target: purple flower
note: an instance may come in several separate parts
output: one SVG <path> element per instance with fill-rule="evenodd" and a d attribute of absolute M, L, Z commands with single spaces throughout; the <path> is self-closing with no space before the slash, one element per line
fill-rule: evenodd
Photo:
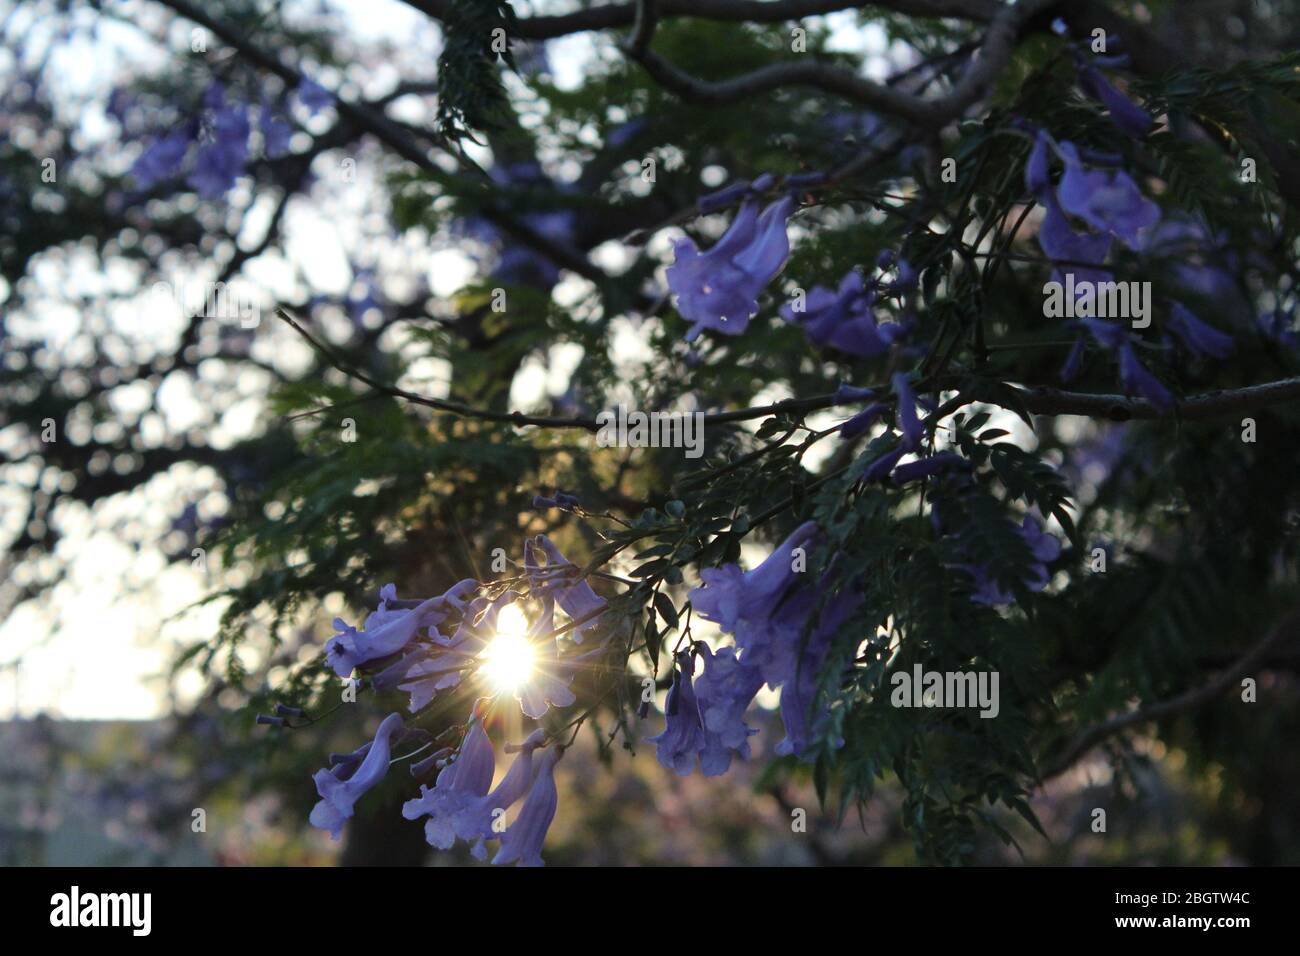
<path fill-rule="evenodd" d="M 842 439 L 847 440 L 853 439 L 864 433 L 871 425 L 889 409 L 889 405 L 882 403 L 874 403 L 844 422 L 840 427 L 840 435 Z"/>
<path fill-rule="evenodd" d="M 1112 237 L 1104 233 L 1080 233 L 1073 229 L 1054 193 L 1047 191 L 1042 199 L 1046 211 L 1038 232 L 1038 241 L 1045 254 L 1059 265 L 1057 271 L 1074 273 L 1077 281 L 1098 283 L 1108 281 L 1111 277 L 1109 273 L 1099 268 L 1107 258 L 1112 245 Z"/>
<path fill-rule="evenodd" d="M 554 779 L 554 769 L 563 751 L 558 746 L 547 750 L 541 757 L 530 788 L 518 816 L 501 837 L 501 847 L 491 863 L 498 864 L 514 862 L 521 866 L 544 866 L 540 853 L 547 832 L 557 810 L 558 796 Z"/>
<path fill-rule="evenodd" d="M 450 849 L 458 838 L 468 841 L 480 836 L 481 812 L 481 799 L 488 794 L 495 771 L 495 754 L 480 718 L 471 715 L 471 723 L 455 761 L 441 771 L 433 788 L 422 785 L 420 797 L 405 801 L 402 810 L 403 817 L 412 821 L 426 815 L 430 818 L 425 825 L 426 841 L 438 849 Z"/>
<path fill-rule="evenodd" d="M 621 124 L 609 130 L 606 134 L 606 145 L 612 149 L 620 149 L 648 128 L 648 120 L 642 116 Z"/>
<path fill-rule="evenodd" d="M 1085 169 L 1074 144 L 1062 141 L 1057 149 L 1065 161 L 1065 171 L 1057 190 L 1057 197 L 1063 209 L 1083 220 L 1099 232 L 1115 236 L 1131 249 L 1139 249 L 1141 245 L 1140 231 L 1154 225 L 1159 219 L 1159 207 L 1144 197 L 1131 177 L 1121 170 Z"/>
<path fill-rule="evenodd" d="M 1021 534 L 1038 564 L 1034 568 L 1030 582 L 1031 589 L 1039 590 L 1048 583 L 1049 577 L 1045 566 L 1058 559 L 1061 549 L 1060 542 L 1053 536 L 1047 533 L 1032 516 L 1026 515 L 1022 521 Z"/>
<path fill-rule="evenodd" d="M 801 525 L 755 569 L 743 573 L 735 563 L 701 570 L 702 587 L 691 590 L 689 597 L 696 613 L 734 633 L 739 620 L 762 621 L 769 616 L 801 573 L 794 570 L 796 549 L 802 549 L 802 557 L 806 563 L 806 551 L 820 532 L 815 522 L 809 521 Z"/>
<path fill-rule="evenodd" d="M 1035 138 L 1034 145 L 1025 167 L 1025 178 L 1027 191 L 1041 201 L 1050 190 L 1050 159 L 1051 139 L 1045 132 L 1039 131 Z"/>
<path fill-rule="evenodd" d="M 1233 351 L 1234 343 L 1232 337 L 1219 331 L 1198 318 L 1180 303 L 1174 303 L 1168 327 L 1183 343 L 1188 350 L 1199 356 L 1210 356 L 1221 359 L 1225 358 Z"/>
<path fill-rule="evenodd" d="M 1174 401 L 1171 394 L 1145 367 L 1137 357 L 1128 330 L 1118 322 L 1088 318 L 1080 321 L 1099 344 L 1115 353 L 1118 357 L 1120 384 L 1127 394 L 1139 396 L 1148 400 L 1159 410 L 1166 413 L 1174 408 Z"/>
<path fill-rule="evenodd" d="M 581 643 L 586 633 L 597 626 L 606 602 L 596 594 L 586 581 L 577 576 L 581 570 L 566 558 L 546 535 L 539 535 L 534 539 L 525 542 L 525 569 L 530 574 L 537 597 L 553 597 L 571 621 L 584 621 L 571 630 L 570 634 L 574 643 Z M 547 556 L 547 564 L 539 567 L 536 561 L 538 547 Z"/>
<path fill-rule="evenodd" d="M 1293 315 L 1282 309 L 1276 309 L 1271 312 L 1260 314 L 1257 321 L 1260 332 L 1267 340 L 1288 348 L 1295 348 L 1300 347 L 1300 337 L 1293 329 Z"/>
<path fill-rule="evenodd" d="M 803 588 L 781 611 L 775 623 L 779 639 L 773 641 L 762 670 L 768 686 L 781 688 L 780 706 L 786 737 L 775 746 L 776 754 L 805 756 L 815 736 L 825 733 L 829 715 L 827 707 L 817 705 L 823 671 L 836 634 L 862 604 L 862 595 L 846 591 L 833 594 L 813 619 L 814 610 L 829 581 L 829 575 L 815 587 Z M 834 740 L 833 746 L 842 746 L 842 740 Z"/>
<path fill-rule="evenodd" d="M 1124 344 L 1119 350 L 1120 382 L 1126 393 L 1143 397 L 1164 414 L 1172 411 L 1175 403 L 1172 395 L 1145 367 L 1137 357 L 1131 344 Z"/>
<path fill-rule="evenodd" d="M 554 602 L 546 597 L 543 612 L 531 627 L 528 639 L 534 648 L 535 656 L 532 671 L 527 680 L 515 690 L 515 694 L 524 715 L 533 719 L 540 719 L 552 706 L 560 708 L 571 706 L 577 699 L 569 687 L 574 666 L 589 655 L 562 662 L 559 654 L 558 643 L 551 633 L 554 629 Z M 588 653 L 592 656 L 602 654 L 605 648 L 601 646 Z M 536 653 L 542 646 L 550 649 L 548 654 Z"/>
<path fill-rule="evenodd" d="M 159 139 L 150 144 L 132 166 L 131 173 L 141 189 L 149 189 L 158 183 L 176 177 L 192 143 L 192 137 L 188 131 L 177 131 Z"/>
<path fill-rule="evenodd" d="M 1026 515 L 1019 530 L 1034 559 L 1022 581 L 1029 590 L 1039 591 L 1046 587 L 1050 579 L 1047 565 L 1056 560 L 1060 553 L 1060 543 L 1052 536 L 1046 533 L 1032 516 Z M 973 577 L 976 586 L 971 598 L 971 602 L 992 607 L 1009 604 L 1014 601 L 1014 595 L 999 584 L 987 567 L 980 565 L 962 565 Z"/>
<path fill-rule="evenodd" d="M 735 648 L 723 648 L 714 653 L 705 644 L 697 644 L 696 649 L 704 663 L 703 671 L 694 688 L 706 737 L 706 747 L 701 756 L 701 770 L 707 776 L 724 773 L 729 767 L 733 752 L 742 759 L 748 759 L 751 754 L 747 738 L 759 732 L 745 725 L 743 716 L 764 682 L 759 669 L 740 662 Z"/>
<path fill-rule="evenodd" d="M 702 214 L 708 214 L 722 210 L 752 194 L 753 190 L 751 181 L 742 179 L 734 182 L 716 191 L 700 196 L 697 201 L 697 209 Z"/>
<path fill-rule="evenodd" d="M 898 485 L 943 472 L 960 468 L 969 468 L 969 462 L 954 452 L 941 452 L 897 467 L 891 476 L 892 482 Z"/>
<path fill-rule="evenodd" d="M 741 335 L 758 309 L 757 297 L 784 264 L 789 254 L 787 223 L 796 206 L 795 199 L 785 197 L 770 205 L 759 215 L 757 201 L 749 200 L 744 203 L 726 234 L 709 251 L 701 253 L 690 238 L 682 238 L 674 243 L 675 262 L 666 271 L 669 288 L 677 297 L 677 310 L 692 325 L 685 338 L 691 342 L 705 329 L 728 335 Z"/>
<path fill-rule="evenodd" d="M 678 669 L 674 672 L 672 685 L 667 696 L 665 708 L 665 730 L 648 740 L 657 744 L 657 759 L 661 765 L 682 775 L 689 775 L 693 770 L 699 755 L 706 745 L 704 729 L 693 687 L 694 657 L 690 649 L 677 654 Z"/>
<path fill-rule="evenodd" d="M 1130 342 L 1130 335 L 1125 326 L 1115 321 L 1091 318 L 1083 318 L 1080 323 L 1102 347 L 1112 350 L 1117 350 Z"/>
<path fill-rule="evenodd" d="M 906 445 L 911 449 L 915 449 L 919 444 L 924 434 L 924 429 L 916 413 L 917 397 L 905 373 L 896 373 L 891 380 L 894 391 L 897 397 L 897 412 L 899 427 L 904 436 Z"/>
<path fill-rule="evenodd" d="M 325 648 L 328 662 L 339 677 L 347 677 L 360 664 L 397 653 L 406 647 L 421 628 L 439 624 L 453 611 L 462 611 L 469 596 L 478 589 L 478 583 L 472 579 L 464 579 L 444 594 L 424 601 L 412 609 L 388 609 L 388 603 L 396 594 L 386 586 L 378 609 L 367 618 L 364 630 L 360 631 L 340 619 L 333 621 L 338 633 L 326 643 Z"/>
<path fill-rule="evenodd" d="M 538 728 L 518 747 L 506 745 L 506 753 L 516 753 L 516 757 L 501 782 L 467 813 L 468 820 L 461 823 L 459 828 L 460 832 L 471 834 L 464 839 L 478 839 L 471 851 L 475 857 L 481 859 L 486 857 L 485 840 L 496 839 L 500 834 L 497 828 L 497 822 L 507 810 L 527 794 L 535 775 L 533 752 L 545 744 L 546 732 Z"/>
<path fill-rule="evenodd" d="M 283 118 L 275 115 L 268 104 L 264 103 L 259 111 L 259 129 L 263 139 L 263 150 L 266 156 L 273 159 L 286 155 L 289 151 L 289 145 L 293 130 L 291 125 Z"/>
<path fill-rule="evenodd" d="M 877 357 L 887 351 L 905 332 L 905 327 L 897 323 L 878 324 L 872 310 L 876 291 L 867 288 L 861 275 L 856 271 L 850 271 L 843 278 L 836 293 L 818 285 L 808 293 L 804 311 L 798 311 L 791 305 L 781 306 L 780 313 L 786 321 L 801 324 L 809 338 L 819 346 L 832 348 L 865 359 Z"/>
<path fill-rule="evenodd" d="M 743 715 L 764 681 L 757 668 L 739 662 L 734 649 L 723 649 L 715 656 L 704 644 L 697 644 L 694 650 L 684 651 L 677 656 L 678 668 L 667 700 L 665 730 L 649 740 L 657 744 L 657 758 L 661 765 L 682 775 L 690 775 L 698 761 L 703 776 L 718 776 L 728 771 L 734 755 L 747 760 L 750 754 L 748 737 L 757 732 L 744 724 Z M 698 682 L 694 679 L 696 652 L 705 662 L 705 673 Z"/>
<path fill-rule="evenodd" d="M 344 822 L 353 815 L 353 808 L 359 798 L 383 779 L 389 767 L 392 736 L 405 727 L 399 714 L 394 713 L 385 718 L 360 762 L 343 760 L 333 769 L 318 771 L 313 777 L 320 799 L 310 814 L 311 825 L 330 831 L 332 839 L 338 840 Z"/>
<path fill-rule="evenodd" d="M 903 457 L 909 452 L 908 448 L 901 444 L 872 460 L 863 471 L 860 479 L 867 483 L 882 481 L 890 475 Z"/>
<path fill-rule="evenodd" d="M 706 585 L 690 593 L 694 609 L 732 634 L 739 652 L 734 664 L 722 661 L 722 651 L 714 657 L 715 676 L 692 687 L 689 665 L 682 668 L 669 698 L 667 728 L 658 739 L 660 762 L 688 774 L 698 753 L 705 773 L 725 771 L 735 750 L 743 756 L 743 701 L 751 698 L 755 671 L 769 687 L 781 690 L 781 710 L 787 738 L 777 746 L 777 753 L 803 755 L 814 737 L 825 731 L 828 709 L 816 707 L 822 673 L 836 634 L 861 604 L 861 595 L 849 589 L 821 598 L 834 585 L 829 571 L 820 581 L 803 583 L 799 574 L 790 568 L 791 551 L 808 546 L 820 533 L 814 522 L 804 524 L 758 568 L 743 575 L 735 564 L 701 573 Z"/>
<path fill-rule="evenodd" d="M 1094 67 L 1084 67 L 1080 72 L 1080 85 L 1086 93 L 1106 107 L 1110 113 L 1110 118 L 1116 127 L 1131 138 L 1140 140 L 1146 137 L 1154 125 L 1153 117 L 1135 104 L 1131 100 L 1118 90 Z"/>
<path fill-rule="evenodd" d="M 201 144 L 194 167 L 186 182 L 204 198 L 214 199 L 224 195 L 242 173 L 247 159 L 250 128 L 247 107 L 240 106 L 219 109 L 213 121 L 209 141 Z"/>
<path fill-rule="evenodd" d="M 296 98 L 310 113 L 314 114 L 332 105 L 335 99 L 334 95 L 320 85 L 309 79 L 304 78 L 295 91 Z"/>

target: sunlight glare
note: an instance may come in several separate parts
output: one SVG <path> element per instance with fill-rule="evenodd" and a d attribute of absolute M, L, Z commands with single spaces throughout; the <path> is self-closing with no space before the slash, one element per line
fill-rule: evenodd
<path fill-rule="evenodd" d="M 493 687 L 499 691 L 512 692 L 528 680 L 532 672 L 534 652 L 531 644 L 526 638 L 527 622 L 521 610 L 512 605 L 503 608 L 498 617 L 497 634 L 488 645 L 483 654 L 484 661 L 481 670 Z"/>

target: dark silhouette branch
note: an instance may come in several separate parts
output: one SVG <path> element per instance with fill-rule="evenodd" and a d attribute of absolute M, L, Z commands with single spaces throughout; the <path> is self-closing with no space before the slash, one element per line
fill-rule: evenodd
<path fill-rule="evenodd" d="M 773 23 L 867 7 L 918 17 L 949 18 L 988 23 L 1003 6 L 995 0 L 881 0 L 871 3 L 854 0 L 664 0 L 659 5 L 661 15 L 666 18 L 688 17 L 723 22 Z M 585 9 L 566 14 L 518 18 L 515 36 L 527 40 L 551 39 L 576 33 L 627 27 L 636 21 L 635 3 L 614 3 Z M 444 20 L 456 0 L 406 0 L 408 5 L 435 19 Z"/>
<path fill-rule="evenodd" d="M 1129 729 L 1178 715 L 1209 703 L 1265 662 L 1271 650 L 1285 638 L 1296 639 L 1300 636 L 1300 612 L 1292 612 L 1243 656 L 1206 683 L 1169 699 L 1131 710 L 1102 722 L 1078 734 L 1062 753 L 1044 768 L 1040 775 L 1040 783 L 1058 776 L 1073 766 L 1096 746 L 1108 739 Z"/>
<path fill-rule="evenodd" d="M 815 61 L 775 63 L 729 80 L 709 82 L 688 74 L 651 50 L 646 22 L 653 26 L 653 18 L 643 18 L 631 41 L 623 44 L 624 53 L 642 65 L 656 82 L 685 101 L 709 105 L 726 105 L 789 86 L 808 86 L 924 126 L 939 126 L 961 115 L 984 95 L 1008 62 L 1027 23 L 1060 0 L 1021 0 L 1013 5 L 1003 7 L 989 25 L 981 45 L 962 76 L 948 93 L 933 99 L 914 95 L 886 84 L 872 82 L 851 71 Z"/>

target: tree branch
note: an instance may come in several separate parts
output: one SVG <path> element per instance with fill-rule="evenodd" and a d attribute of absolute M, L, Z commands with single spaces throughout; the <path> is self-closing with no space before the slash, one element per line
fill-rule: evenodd
<path fill-rule="evenodd" d="M 400 156 L 428 172 L 444 177 L 447 173 L 433 161 L 427 151 L 418 145 L 402 126 L 368 104 L 352 102 L 336 97 L 335 102 L 339 115 L 387 145 Z M 304 78 L 301 73 L 243 37 L 235 28 L 215 18 L 189 0 L 156 0 L 184 17 L 203 26 L 258 67 L 277 76 L 291 88 L 298 86 Z M 600 285 L 610 278 L 581 252 L 565 243 L 542 235 L 527 224 L 510 219 L 495 210 L 485 209 L 482 214 L 520 241 L 544 254 L 557 264 Z"/>
<path fill-rule="evenodd" d="M 318 340 L 282 308 L 278 315 L 332 362 L 334 367 L 382 394 L 456 415 L 524 427 L 530 425 L 546 428 L 599 431 L 600 422 L 587 418 L 525 415 L 519 412 L 496 412 L 414 393 L 379 381 L 346 362 L 327 345 Z M 1147 400 L 1119 395 L 1077 393 L 1048 388 L 1020 388 L 1013 385 L 1027 411 L 1043 415 L 1079 415 L 1119 421 L 1166 417 Z M 1185 420 L 1200 420 L 1261 409 L 1300 398 L 1300 376 L 1239 389 L 1217 391 L 1189 397 L 1177 405 L 1176 417 Z M 787 399 L 770 404 L 705 414 L 704 425 L 728 424 L 786 413 L 804 414 L 841 405 L 858 404 L 862 400 L 841 398 L 837 392 L 801 398 Z M 936 422 L 964 406 L 984 399 L 961 396 L 943 405 L 931 418 Z M 949 378 L 920 381 L 917 387 L 927 391 L 940 391 L 957 387 L 958 380 Z M 880 394 L 888 393 L 888 385 L 873 386 Z"/>
<path fill-rule="evenodd" d="M 709 82 L 688 74 L 651 50 L 646 37 L 640 49 L 630 43 L 623 44 L 624 53 L 642 65 L 655 81 L 685 101 L 711 105 L 730 104 L 788 86 L 809 86 L 924 126 L 940 126 L 958 116 L 980 99 L 1010 59 L 1020 34 L 1029 21 L 1060 0 L 1021 0 L 1013 5 L 1003 7 L 990 24 L 980 47 L 963 75 L 948 93 L 935 99 L 916 96 L 890 86 L 865 79 L 852 71 L 818 62 L 791 62 L 772 64 L 728 80 Z"/>
<path fill-rule="evenodd" d="M 659 5 L 661 15 L 667 18 L 689 17 L 724 22 L 746 22 L 763 23 L 782 22 L 847 10 L 872 7 L 916 17 L 951 18 L 977 22 L 989 22 L 1003 6 L 996 0 L 881 0 L 872 4 L 859 0 L 663 0 Z M 637 5 L 615 3 L 585 9 L 562 15 L 536 16 L 518 19 L 515 35 L 524 40 L 543 40 L 584 32 L 626 27 L 635 23 Z M 435 19 L 444 20 L 455 0 L 404 0 L 408 5 Z"/>
<path fill-rule="evenodd" d="M 1078 734 L 1061 754 L 1040 773 L 1040 784 L 1065 772 L 1100 743 L 1128 729 L 1174 716 L 1209 703 L 1264 662 L 1270 650 L 1284 638 L 1300 639 L 1300 611 L 1293 611 L 1242 657 L 1205 684 L 1166 700 L 1132 710 L 1102 722 Z"/>

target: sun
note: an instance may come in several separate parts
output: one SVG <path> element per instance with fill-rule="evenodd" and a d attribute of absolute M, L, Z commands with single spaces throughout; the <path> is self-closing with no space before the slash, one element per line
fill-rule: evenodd
<path fill-rule="evenodd" d="M 507 606 L 498 614 L 497 633 L 484 650 L 483 661 L 480 671 L 496 690 L 504 692 L 513 692 L 528 680 L 533 671 L 534 649 L 526 637 L 527 623 L 522 611 L 513 606 Z"/>

